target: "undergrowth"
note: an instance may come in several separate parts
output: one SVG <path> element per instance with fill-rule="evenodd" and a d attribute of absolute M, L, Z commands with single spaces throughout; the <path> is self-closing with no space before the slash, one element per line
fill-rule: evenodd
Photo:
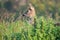
<path fill-rule="evenodd" d="M 18 21 L 10 23 L 8 22 L 4 22 L 4 20 L 1 24 L 0 22 L 0 40 L 60 40 L 60 27 L 56 26 L 55 28 L 54 24 L 54 20 L 50 18 L 48 19 L 47 19 L 43 17 L 39 17 L 41 18 L 36 18 L 35 23 L 36 24 L 32 25 L 25 21 L 21 22 L 23 21 Z"/>

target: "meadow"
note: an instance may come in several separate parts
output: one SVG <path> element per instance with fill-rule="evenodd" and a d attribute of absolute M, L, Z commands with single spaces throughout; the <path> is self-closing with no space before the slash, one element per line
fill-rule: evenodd
<path fill-rule="evenodd" d="M 36 18 L 35 23 L 34 25 L 29 24 L 27 21 L 21 21 L 21 20 L 14 22 L 10 22 L 12 23 L 6 22 L 4 21 L 0 23 L 0 40 L 60 40 L 60 26 L 56 26 L 54 25 L 55 21 L 51 18 L 47 18 L 49 19 L 43 17 L 43 16 L 39 18 Z"/>

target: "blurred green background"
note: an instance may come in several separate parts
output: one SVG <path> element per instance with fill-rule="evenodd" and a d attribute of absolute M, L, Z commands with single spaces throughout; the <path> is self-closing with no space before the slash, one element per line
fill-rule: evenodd
<path fill-rule="evenodd" d="M 0 0 L 0 14 L 2 15 L 8 11 L 10 11 L 7 13 L 11 12 L 9 13 L 13 15 L 15 14 L 18 14 L 14 16 L 18 16 L 16 18 L 18 17 L 26 11 L 28 6 L 28 3 L 31 3 L 35 8 L 37 17 L 43 16 L 46 17 L 50 18 L 48 17 L 52 18 L 57 21 L 60 21 L 60 0 L 16 0 L 18 1 L 14 0 Z M 16 6 L 16 8 L 12 7 L 15 6 Z M 14 14 L 13 13 L 14 11 Z M 20 13 L 20 14 L 19 15 L 19 13 Z M 9 15 L 9 14 L 8 13 L 8 15 Z"/>

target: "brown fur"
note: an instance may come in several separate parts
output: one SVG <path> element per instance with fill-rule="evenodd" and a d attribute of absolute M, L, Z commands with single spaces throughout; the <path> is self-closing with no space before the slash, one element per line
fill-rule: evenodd
<path fill-rule="evenodd" d="M 60 23 L 55 23 L 54 26 L 60 26 Z"/>

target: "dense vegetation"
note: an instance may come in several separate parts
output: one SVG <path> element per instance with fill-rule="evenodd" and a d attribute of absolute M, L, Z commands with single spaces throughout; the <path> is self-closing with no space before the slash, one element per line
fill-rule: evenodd
<path fill-rule="evenodd" d="M 36 18 L 36 22 L 35 25 L 31 25 L 28 23 L 26 22 L 28 21 L 21 22 L 23 21 L 18 21 L 10 23 L 5 23 L 3 20 L 3 23 L 0 23 L 0 40 L 3 40 L 1 39 L 6 40 L 16 40 L 14 39 L 19 40 L 60 40 L 60 27 L 58 26 L 54 26 L 54 22 L 53 19 L 49 18 L 50 19 L 43 18 L 45 17 L 39 17 L 41 18 Z"/>

